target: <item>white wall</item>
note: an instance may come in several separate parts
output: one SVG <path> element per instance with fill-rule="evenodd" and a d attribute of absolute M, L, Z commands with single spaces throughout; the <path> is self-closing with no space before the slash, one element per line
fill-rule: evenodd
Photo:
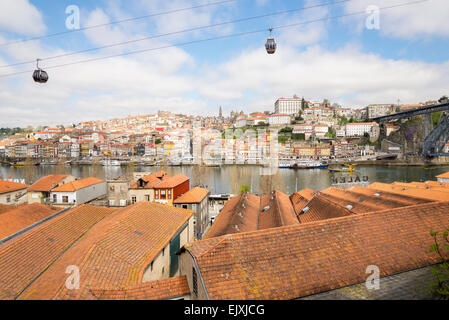
<path fill-rule="evenodd" d="M 56 204 L 67 204 L 63 201 L 63 197 L 66 196 L 68 197 L 68 204 L 75 205 L 80 205 L 95 199 L 106 195 L 107 189 L 106 182 L 102 182 L 73 192 L 51 192 L 50 197 L 51 201 L 53 201 L 55 193 L 57 197 Z"/>

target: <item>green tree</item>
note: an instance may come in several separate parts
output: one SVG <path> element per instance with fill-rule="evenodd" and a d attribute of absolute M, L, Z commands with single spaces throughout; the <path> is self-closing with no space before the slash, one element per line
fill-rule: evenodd
<path fill-rule="evenodd" d="M 439 112 L 432 113 L 431 118 L 432 116 L 432 122 L 434 127 L 437 126 L 440 120 L 441 114 L 442 112 L 441 111 Z"/>
<path fill-rule="evenodd" d="M 307 108 L 308 108 L 308 103 L 305 101 L 304 96 L 301 101 L 301 109 L 303 110 Z"/>
<path fill-rule="evenodd" d="M 245 193 L 249 193 L 251 188 L 250 185 L 246 184 L 241 184 L 240 186 L 239 193 L 241 194 Z"/>
<path fill-rule="evenodd" d="M 156 145 L 161 144 L 162 140 L 159 138 L 155 140 L 155 143 Z"/>
<path fill-rule="evenodd" d="M 449 100 L 448 96 L 445 95 L 441 97 L 438 101 L 440 103 L 442 103 L 449 102 Z"/>
<path fill-rule="evenodd" d="M 430 231 L 430 235 L 434 238 L 434 244 L 432 244 L 429 251 L 434 252 L 438 254 L 442 262 L 441 264 L 435 266 L 432 271 L 434 275 L 436 280 L 431 283 L 431 287 L 434 294 L 444 299 L 449 299 L 449 241 L 448 237 L 449 233 L 449 228 L 445 231 L 444 231 L 440 240 L 438 238 L 439 232 Z"/>
<path fill-rule="evenodd" d="M 292 133 L 293 129 L 289 127 L 286 127 L 282 129 L 278 132 L 283 133 Z"/>
<path fill-rule="evenodd" d="M 335 128 L 334 130 L 331 126 L 330 128 L 329 126 L 328 131 L 325 135 L 327 137 L 331 138 L 336 139 L 337 135 L 336 137 L 336 133 Z"/>
<path fill-rule="evenodd" d="M 304 141 L 305 139 L 305 135 L 304 133 L 300 133 L 298 134 L 292 134 L 291 136 L 292 140 L 297 140 Z"/>

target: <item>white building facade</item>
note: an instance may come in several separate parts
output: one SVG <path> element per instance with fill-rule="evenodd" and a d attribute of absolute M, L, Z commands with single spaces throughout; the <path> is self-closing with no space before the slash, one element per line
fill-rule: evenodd
<path fill-rule="evenodd" d="M 99 198 L 106 196 L 107 192 L 107 183 L 102 180 L 94 178 L 87 178 L 81 180 L 73 181 L 52 190 L 50 194 L 50 200 L 54 206 L 63 206 L 61 207 L 80 205 Z"/>
<path fill-rule="evenodd" d="M 291 116 L 287 114 L 274 114 L 267 117 L 268 121 L 268 123 L 270 126 L 289 125 L 291 122 Z"/>
<path fill-rule="evenodd" d="M 301 109 L 301 103 L 302 99 L 295 97 L 291 98 L 282 98 L 278 99 L 275 103 L 275 113 L 278 114 L 286 114 L 291 115 L 298 114 Z"/>
<path fill-rule="evenodd" d="M 353 137 L 364 136 L 365 132 L 371 135 L 373 131 L 373 126 L 378 126 L 378 124 L 374 122 L 370 122 L 368 123 L 350 123 L 346 124 L 345 129 L 346 133 L 346 137 Z"/>

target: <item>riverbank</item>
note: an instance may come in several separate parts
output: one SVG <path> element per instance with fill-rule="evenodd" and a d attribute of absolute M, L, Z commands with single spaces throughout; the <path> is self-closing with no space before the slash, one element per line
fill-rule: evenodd
<path fill-rule="evenodd" d="M 426 161 L 419 157 L 413 157 L 413 158 L 393 160 L 359 160 L 344 162 L 340 162 L 332 161 L 329 163 L 333 165 L 344 164 L 351 164 L 375 166 L 389 166 L 412 167 L 430 167 L 449 166 L 449 157 L 441 157 Z"/>
<path fill-rule="evenodd" d="M 306 169 L 302 170 L 284 169 L 275 170 L 273 175 L 267 175 L 262 166 L 248 165 L 225 165 L 218 167 L 185 166 L 175 167 L 162 166 L 152 167 L 119 166 L 83 165 L 76 166 L 59 165 L 32 167 L 20 167 L 0 166 L 0 179 L 25 179 L 25 183 L 32 184 L 40 178 L 52 174 L 70 174 L 78 178 L 95 177 L 107 180 L 122 176 L 132 181 L 135 172 L 152 172 L 163 170 L 170 176 L 182 174 L 190 178 L 190 187 L 203 186 L 210 190 L 212 194 L 239 194 L 240 187 L 245 184 L 250 186 L 251 193 L 262 194 L 277 190 L 290 194 L 298 190 L 308 188 L 320 191 L 331 186 L 340 186 L 343 177 L 350 178 L 354 181 L 360 180 L 368 184 L 375 182 L 391 183 L 397 181 L 403 182 L 436 180 L 435 176 L 449 171 L 449 165 L 445 166 L 441 165 L 429 167 L 421 166 L 379 165 L 376 160 L 375 165 L 371 164 L 367 165 L 357 164 L 353 173 L 333 173 L 326 169 Z M 334 184 L 337 178 L 339 184 Z"/>

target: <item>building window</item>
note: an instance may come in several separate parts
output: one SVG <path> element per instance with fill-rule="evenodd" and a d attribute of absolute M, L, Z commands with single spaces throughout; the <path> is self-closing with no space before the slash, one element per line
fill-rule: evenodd
<path fill-rule="evenodd" d="M 150 195 L 145 195 L 145 198 L 147 202 L 150 202 Z"/>
<path fill-rule="evenodd" d="M 152 261 L 150 266 L 151 270 L 152 272 L 153 270 L 153 261 Z"/>
<path fill-rule="evenodd" d="M 138 201 L 137 200 L 136 196 L 132 196 L 132 204 L 134 204 Z"/>
<path fill-rule="evenodd" d="M 155 199 L 159 199 L 159 190 L 155 190 Z"/>
<path fill-rule="evenodd" d="M 68 196 L 63 196 L 62 199 L 63 203 L 68 203 L 69 201 L 68 200 Z"/>
<path fill-rule="evenodd" d="M 9 203 L 11 202 L 11 197 L 9 194 L 6 199 L 6 202 Z"/>
<path fill-rule="evenodd" d="M 198 291 L 197 278 L 197 274 L 195 268 L 192 268 L 192 281 L 193 293 L 195 297 L 198 297 Z"/>
<path fill-rule="evenodd" d="M 160 198 L 163 200 L 167 199 L 166 198 L 166 190 L 161 190 Z"/>
<path fill-rule="evenodd" d="M 114 186 L 110 186 L 110 191 L 113 192 L 115 191 L 115 187 Z"/>
<path fill-rule="evenodd" d="M 53 202 L 56 203 L 57 201 L 57 195 L 55 194 L 53 194 Z"/>
<path fill-rule="evenodd" d="M 168 191 L 168 199 L 171 199 L 171 194 L 172 190 L 170 188 Z"/>
<path fill-rule="evenodd" d="M 186 205 L 182 205 L 183 210 L 184 209 L 188 209 L 188 206 Z"/>
<path fill-rule="evenodd" d="M 162 251 L 162 256 L 164 256 L 165 252 L 165 247 Z"/>

